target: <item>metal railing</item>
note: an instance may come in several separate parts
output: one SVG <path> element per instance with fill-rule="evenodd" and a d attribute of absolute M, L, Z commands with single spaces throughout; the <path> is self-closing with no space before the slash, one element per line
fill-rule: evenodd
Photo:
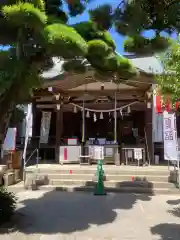
<path fill-rule="evenodd" d="M 36 173 L 38 171 L 39 159 L 39 150 L 40 149 L 36 148 L 27 159 L 27 161 L 25 157 L 24 161 L 23 172 L 23 180 L 25 185 L 26 177 L 26 173 L 27 169 L 26 171 L 27 164 L 32 157 L 36 154 Z"/>

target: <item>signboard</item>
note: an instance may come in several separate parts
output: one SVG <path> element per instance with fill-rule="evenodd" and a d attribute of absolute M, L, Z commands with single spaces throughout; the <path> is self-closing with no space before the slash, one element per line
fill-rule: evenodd
<path fill-rule="evenodd" d="M 94 159 L 99 160 L 105 159 L 104 158 L 104 147 L 102 146 L 94 146 Z"/>
<path fill-rule="evenodd" d="M 105 153 L 106 157 L 112 157 L 113 155 L 113 148 L 111 147 L 106 147 L 105 149 Z"/>
<path fill-rule="evenodd" d="M 4 141 L 3 147 L 3 151 L 15 151 L 16 147 L 16 136 L 17 132 L 16 128 L 8 128 L 8 129 L 5 140 Z"/>
<path fill-rule="evenodd" d="M 142 148 L 134 148 L 134 158 L 137 160 L 139 160 L 143 158 L 142 155 Z"/>
<path fill-rule="evenodd" d="M 174 113 L 169 113 L 166 111 L 164 111 L 163 116 L 163 122 L 164 142 L 164 159 L 167 160 L 172 161 L 176 161 L 179 159 L 178 156 L 178 148 L 177 139 L 176 122 L 176 118 Z"/>
<path fill-rule="evenodd" d="M 50 128 L 51 116 L 51 112 L 42 112 L 41 128 L 40 139 L 40 143 L 43 143 L 44 144 L 48 143 L 49 133 Z"/>
<path fill-rule="evenodd" d="M 78 142 L 77 138 L 71 138 L 67 139 L 68 146 L 69 145 L 77 145 Z"/>

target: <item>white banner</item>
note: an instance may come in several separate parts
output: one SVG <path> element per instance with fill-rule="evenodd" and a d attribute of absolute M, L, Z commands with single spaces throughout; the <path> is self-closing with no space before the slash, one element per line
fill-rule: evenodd
<path fill-rule="evenodd" d="M 163 119 L 164 125 L 163 123 L 164 141 L 164 159 L 167 160 L 173 161 L 178 160 L 178 150 L 177 139 L 176 122 L 176 117 L 174 113 L 169 113 L 166 111 L 164 111 L 163 115 Z"/>
<path fill-rule="evenodd" d="M 32 109 L 32 104 L 28 104 L 27 110 L 26 121 L 25 139 L 25 143 L 23 153 L 23 158 L 25 162 L 26 159 L 26 153 L 28 142 L 29 137 L 32 137 L 32 126 L 33 122 Z"/>
<path fill-rule="evenodd" d="M 49 133 L 50 128 L 51 116 L 51 112 L 42 112 L 41 126 L 40 139 L 40 143 L 44 143 L 44 144 L 48 143 Z"/>

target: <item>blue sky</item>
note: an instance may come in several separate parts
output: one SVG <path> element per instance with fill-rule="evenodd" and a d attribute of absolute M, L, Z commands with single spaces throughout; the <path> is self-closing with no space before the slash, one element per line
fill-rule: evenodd
<path fill-rule="evenodd" d="M 69 24 L 72 24 L 77 23 L 83 21 L 87 21 L 89 19 L 88 10 L 91 9 L 95 8 L 99 5 L 101 5 L 107 3 L 111 4 L 113 8 L 116 8 L 117 6 L 120 2 L 119 0 L 98 0 L 100 1 L 95 0 L 97 1 L 92 1 L 88 6 L 87 10 L 81 15 L 74 18 L 70 18 L 69 20 Z M 124 53 L 123 48 L 123 42 L 125 38 L 126 37 L 121 36 L 120 34 L 116 33 L 115 29 L 111 29 L 110 32 L 116 44 L 117 50 L 117 52 L 122 53 Z M 145 31 L 143 35 L 147 37 L 152 37 L 153 35 L 153 31 Z M 173 33 L 172 38 L 174 38 L 177 36 L 174 34 Z M 67 8 L 65 5 L 65 10 L 67 10 Z M 165 35 L 164 33 L 163 35 Z"/>

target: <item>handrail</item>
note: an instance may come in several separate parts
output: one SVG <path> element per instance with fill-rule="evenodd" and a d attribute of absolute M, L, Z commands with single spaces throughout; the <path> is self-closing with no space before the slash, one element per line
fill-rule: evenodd
<path fill-rule="evenodd" d="M 25 167 L 27 163 L 31 158 L 37 150 L 37 147 L 32 153 L 27 160 L 26 159 L 25 165 Z"/>
<path fill-rule="evenodd" d="M 39 159 L 39 150 L 37 147 L 31 154 L 26 161 L 24 161 L 23 176 L 24 183 L 25 183 L 26 177 L 26 166 L 28 162 L 32 157 L 35 153 L 37 153 L 36 158 L 36 169 L 38 169 Z"/>

